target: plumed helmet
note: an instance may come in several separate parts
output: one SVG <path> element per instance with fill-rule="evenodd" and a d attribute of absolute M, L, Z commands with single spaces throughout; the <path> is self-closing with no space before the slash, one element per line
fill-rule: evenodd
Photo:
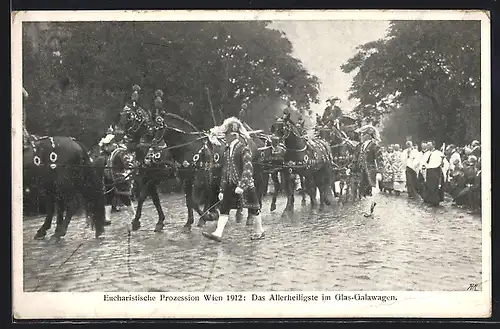
<path fill-rule="evenodd" d="M 162 90 L 159 89 L 155 91 L 155 97 L 157 97 L 162 98 L 164 94 Z"/>
<path fill-rule="evenodd" d="M 160 109 L 162 106 L 162 101 L 161 97 L 156 97 L 155 102 L 154 100 L 154 105 L 156 109 Z"/>
<path fill-rule="evenodd" d="M 133 91 L 132 95 L 131 97 L 132 101 L 137 101 L 139 98 L 139 93 L 141 90 L 140 86 L 136 85 L 135 85 L 132 87 Z"/>
<path fill-rule="evenodd" d="M 163 104 L 162 100 L 163 94 L 164 94 L 162 90 L 159 89 L 155 91 L 155 96 L 154 105 L 156 109 L 158 109 L 162 108 L 162 104 Z"/>

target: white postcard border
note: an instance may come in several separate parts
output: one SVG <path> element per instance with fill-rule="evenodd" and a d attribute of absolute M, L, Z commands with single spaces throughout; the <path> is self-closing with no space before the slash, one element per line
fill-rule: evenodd
<path fill-rule="evenodd" d="M 13 197 L 12 201 L 13 295 L 13 310 L 15 319 L 86 318 L 182 318 L 293 317 L 446 317 L 487 317 L 491 315 L 491 146 L 490 116 L 491 106 L 490 21 L 487 12 L 475 11 L 428 10 L 424 11 L 390 10 L 359 10 L 225 11 L 177 11 L 25 11 L 12 14 L 12 172 L 13 181 L 12 188 Z M 210 20 L 436 20 L 481 20 L 482 29 L 481 42 L 481 95 L 482 193 L 483 202 L 482 219 L 482 284 L 482 291 L 444 292 L 271 292 L 214 293 L 226 300 L 227 296 L 242 295 L 247 301 L 233 302 L 203 302 L 205 293 L 163 293 L 167 296 L 198 296 L 201 302 L 159 301 L 161 293 L 29 293 L 23 292 L 22 165 L 22 107 L 22 62 L 21 23 L 31 21 L 105 21 Z M 316 302 L 279 302 L 269 301 L 270 294 L 291 295 L 315 295 L 321 300 L 322 294 L 331 296 L 332 300 Z M 378 295 L 396 296 L 397 301 L 343 301 L 334 299 L 337 293 L 354 298 L 355 294 L 374 296 Z M 105 296 L 156 296 L 155 302 L 104 301 Z M 252 294 L 263 296 L 268 300 L 251 302 Z"/>

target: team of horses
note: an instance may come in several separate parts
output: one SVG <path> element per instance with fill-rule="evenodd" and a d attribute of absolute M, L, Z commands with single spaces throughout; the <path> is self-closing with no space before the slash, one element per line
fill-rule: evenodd
<path fill-rule="evenodd" d="M 153 118 L 149 112 L 139 108 L 126 107 L 121 111 L 117 132 L 126 143 L 128 151 L 134 154 L 137 165 L 133 168 L 131 178 L 137 186 L 136 198 L 137 202 L 136 214 L 131 223 L 132 230 L 138 230 L 141 225 L 142 208 L 145 200 L 150 196 L 159 216 L 155 228 L 156 233 L 163 230 L 165 217 L 158 192 L 160 182 L 174 178 L 181 180 L 188 214 L 183 230 L 189 232 L 194 222 L 194 211 L 199 215 L 198 226 L 218 219 L 217 198 L 221 177 L 223 155 L 226 147 L 224 137 L 199 129 L 183 117 L 164 111 L 160 117 Z M 334 126 L 318 131 L 315 137 L 305 135 L 289 118 L 280 118 L 273 123 L 269 134 L 254 130 L 244 123 L 251 136 L 249 143 L 252 150 L 255 185 L 260 203 L 267 191 L 269 178 L 273 180 L 274 186 L 270 211 L 276 210 L 276 198 L 281 189 L 285 192 L 287 199 L 284 215 L 293 212 L 296 187 L 295 175 L 299 176 L 302 182 L 303 202 L 306 194 L 310 197 L 311 208 L 317 206 L 316 194 L 319 190 L 319 208 L 331 205 L 334 199 L 333 190 L 338 197 L 339 189 L 335 182 L 341 181 L 340 194 L 344 190 L 342 185 L 347 185 L 353 192 L 355 184 L 348 179 L 352 160 L 347 161 L 356 150 L 356 142 L 348 139 L 342 130 Z M 58 213 L 54 237 L 58 239 L 66 234 L 69 223 L 75 212 L 74 197 L 81 194 L 88 219 L 95 231 L 95 236 L 99 237 L 104 231 L 105 224 L 103 175 L 106 166 L 90 157 L 88 149 L 79 142 L 69 137 L 41 137 L 31 136 L 30 146 L 24 149 L 24 186 L 37 185 L 45 197 L 46 219 L 36 234 L 37 239 L 44 238 L 52 222 L 53 214 Z M 272 155 L 273 149 L 272 136 L 279 139 L 286 151 L 279 162 Z M 242 209 L 237 212 L 237 221 L 241 221 Z M 247 224 L 252 224 L 249 216 Z"/>

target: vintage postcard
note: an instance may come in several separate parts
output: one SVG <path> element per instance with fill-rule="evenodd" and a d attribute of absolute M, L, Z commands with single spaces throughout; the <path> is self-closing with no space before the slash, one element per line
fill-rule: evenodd
<path fill-rule="evenodd" d="M 366 10 L 264 11 L 28 11 L 12 13 L 13 295 L 13 311 L 15 319 L 172 318 L 234 318 L 487 317 L 491 315 L 490 19 L 487 11 L 370 11 Z"/>

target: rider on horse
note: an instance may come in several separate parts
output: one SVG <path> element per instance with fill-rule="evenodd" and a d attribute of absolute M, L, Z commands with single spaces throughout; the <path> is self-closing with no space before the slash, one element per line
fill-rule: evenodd
<path fill-rule="evenodd" d="M 215 240 L 220 242 L 225 227 L 229 219 L 229 213 L 231 209 L 247 208 L 250 215 L 254 218 L 255 234 L 251 239 L 261 239 L 264 235 L 264 231 L 260 211 L 260 204 L 255 185 L 254 168 L 252 162 L 252 151 L 248 144 L 252 140 L 241 121 L 233 117 L 225 120 L 221 126 L 214 129 L 215 133 L 224 133 L 227 146 L 224 153 L 224 161 L 220 162 L 223 164 L 219 198 L 221 203 L 220 210 L 220 216 L 217 223 L 217 228 L 213 233 L 203 232 L 204 236 L 210 239 Z"/>

